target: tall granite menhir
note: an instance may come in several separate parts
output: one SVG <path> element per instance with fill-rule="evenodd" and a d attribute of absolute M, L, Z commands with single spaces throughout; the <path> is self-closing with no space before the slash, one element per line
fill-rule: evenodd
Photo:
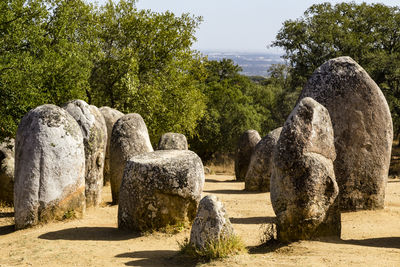
<path fill-rule="evenodd" d="M 114 124 L 111 137 L 110 152 L 110 179 L 113 204 L 117 204 L 119 199 L 119 192 L 122 179 L 126 163 L 131 157 L 142 154 L 146 152 L 152 152 L 153 150 L 146 125 L 142 117 L 136 113 L 131 113 L 122 117 Z"/>
<path fill-rule="evenodd" d="M 369 209 L 384 209 L 385 188 L 387 180 L 389 167 L 393 134 L 393 129 L 390 111 L 384 96 L 379 88 L 362 67 L 349 57 L 339 57 L 326 62 L 315 71 L 305 86 L 298 101 L 305 97 L 311 97 L 320 103 L 328 109 L 333 125 L 337 157 L 334 163 L 335 173 L 340 190 L 340 208 L 347 211 Z"/>
<path fill-rule="evenodd" d="M 74 100 L 65 104 L 63 108 L 77 121 L 82 131 L 85 150 L 85 169 L 86 167 L 85 181 L 86 207 L 97 206 L 101 203 L 101 196 L 103 184 L 103 172 L 107 138 L 107 131 L 105 121 L 103 116 L 100 112 L 97 107 L 88 104 L 82 100 Z"/>
<path fill-rule="evenodd" d="M 14 192 L 15 226 L 17 230 L 55 219 L 61 219 L 67 214 L 79 217 L 85 209 L 85 157 L 82 133 L 76 120 L 64 110 L 54 105 L 43 105 L 32 110 L 23 117 L 18 127 L 16 138 L 15 153 L 15 173 Z"/>
<path fill-rule="evenodd" d="M 237 147 L 235 158 L 235 172 L 236 180 L 240 181 L 244 181 L 250 163 L 251 157 L 257 144 L 261 139 L 259 133 L 255 130 L 248 130 L 241 134 L 238 142 Z"/>
<path fill-rule="evenodd" d="M 107 142 L 105 158 L 104 165 L 104 172 L 103 170 L 104 176 L 103 182 L 104 186 L 107 182 L 110 182 L 110 148 L 112 129 L 116 121 L 124 115 L 123 113 L 115 109 L 111 108 L 107 106 L 102 106 L 104 107 L 99 108 L 99 110 L 102 114 L 104 118 L 106 124 L 107 130 Z"/>
<path fill-rule="evenodd" d="M 335 179 L 333 164 L 336 156 L 335 152 L 333 131 L 331 122 L 327 109 L 311 98 L 304 98 L 294 109 L 285 123 L 275 148 L 273 156 L 273 169 L 271 179 L 271 202 L 277 218 L 277 226 L 278 240 L 283 241 L 307 240 L 327 236 L 340 237 L 341 227 L 340 213 L 337 198 L 339 189 Z"/>

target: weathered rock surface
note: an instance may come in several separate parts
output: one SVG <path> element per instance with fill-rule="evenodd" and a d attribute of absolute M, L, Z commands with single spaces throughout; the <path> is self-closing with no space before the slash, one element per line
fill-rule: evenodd
<path fill-rule="evenodd" d="M 234 230 L 231 224 L 227 213 L 222 203 L 218 199 L 215 195 L 207 195 L 200 201 L 196 217 L 194 220 L 191 230 L 190 239 L 190 244 L 191 244 L 198 248 L 204 248 L 206 244 L 217 241 L 223 238 L 227 238 L 232 235 L 234 235 Z"/>
<path fill-rule="evenodd" d="M 156 230 L 169 225 L 180 225 L 192 222 L 196 214 L 198 204 L 200 200 L 205 179 L 202 161 L 194 152 L 186 150 L 158 150 L 133 157 L 127 162 L 120 190 L 118 213 L 118 227 L 121 229 L 131 229 L 137 231 Z"/>
<path fill-rule="evenodd" d="M 187 140 L 185 135 L 178 133 L 166 133 L 161 136 L 161 137 L 158 144 L 158 150 L 188 150 L 188 145 Z"/>
<path fill-rule="evenodd" d="M 110 182 L 110 148 L 112 129 L 116 121 L 124 115 L 123 113 L 115 109 L 105 106 L 100 108 L 99 109 L 99 110 L 102 114 L 105 120 L 106 125 L 107 129 L 107 144 L 105 157 L 104 166 L 104 170 L 103 174 L 104 178 L 103 181 L 104 186 L 107 182 Z"/>
<path fill-rule="evenodd" d="M 246 130 L 240 137 L 238 142 L 237 149 L 235 157 L 235 172 L 236 180 L 240 181 L 244 181 L 249 165 L 251 157 L 257 144 L 261 139 L 259 133 L 255 130 Z"/>
<path fill-rule="evenodd" d="M 282 128 L 281 127 L 274 130 L 269 133 L 258 142 L 251 157 L 250 163 L 246 174 L 245 181 L 245 190 L 250 191 L 270 192 L 270 181 L 272 166 L 272 157 L 273 151 L 279 138 Z"/>
<path fill-rule="evenodd" d="M 107 131 L 105 121 L 103 116 L 98 109 L 98 108 L 92 105 L 88 105 L 84 100 L 74 100 L 65 104 L 63 107 L 78 123 L 82 131 L 85 150 L 85 169 L 86 167 L 85 181 L 86 207 L 97 206 L 101 203 L 101 196 L 103 184 L 103 172 L 107 138 Z"/>
<path fill-rule="evenodd" d="M 390 111 L 384 96 L 379 88 L 362 67 L 349 57 L 340 57 L 328 61 L 319 67 L 309 80 L 303 90 L 299 99 L 306 97 L 311 97 L 323 105 L 328 109 L 332 121 L 335 137 L 335 144 L 337 156 L 334 166 L 336 178 L 340 189 L 340 209 L 345 210 L 380 209 L 384 207 L 385 187 L 387 182 L 393 135 L 393 129 Z"/>
<path fill-rule="evenodd" d="M 65 110 L 53 105 L 42 105 L 32 110 L 24 116 L 19 125 L 16 137 L 15 154 L 15 176 L 14 193 L 15 225 L 16 229 L 22 229 L 36 224 L 40 222 L 45 222 L 55 219 L 61 219 L 67 214 L 78 217 L 85 211 L 85 157 L 82 133 L 78 124 Z"/>
<path fill-rule="evenodd" d="M 336 156 L 335 152 L 333 131 L 328 110 L 311 98 L 304 98 L 294 109 L 285 123 L 275 149 L 273 157 L 274 168 L 271 179 L 271 202 L 277 217 L 277 223 L 278 239 L 282 241 L 291 241 L 303 239 L 311 239 L 323 236 L 335 236 L 340 237 L 341 227 L 340 215 L 337 198 L 338 188 L 333 167 L 333 162 Z"/>
<path fill-rule="evenodd" d="M 13 202 L 14 175 L 14 169 L 15 139 L 7 139 L 5 142 L 0 144 L 0 202 L 4 202 L 7 204 L 12 204 Z"/>
<path fill-rule="evenodd" d="M 135 113 L 131 113 L 124 116 L 117 120 L 113 127 L 111 138 L 110 151 L 110 179 L 113 203 L 117 205 L 119 197 L 119 191 L 124 170 L 126 164 L 129 159 L 134 156 L 153 151 L 147 128 L 144 121 L 140 115 Z"/>

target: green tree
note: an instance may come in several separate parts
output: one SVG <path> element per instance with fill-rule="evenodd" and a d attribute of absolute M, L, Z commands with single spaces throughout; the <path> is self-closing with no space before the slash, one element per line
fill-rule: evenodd
<path fill-rule="evenodd" d="M 261 132 L 261 126 L 263 118 L 257 106 L 253 102 L 253 97 L 250 95 L 258 90 L 255 87 L 261 88 L 247 77 L 239 74 L 241 68 L 229 59 L 223 59 L 220 61 L 206 61 L 205 64 L 207 71 L 207 78 L 204 85 L 204 92 L 207 97 L 207 107 L 205 115 L 199 123 L 197 127 L 197 135 L 190 139 L 191 148 L 199 154 L 203 160 L 209 160 L 216 152 L 223 153 L 230 153 L 235 151 L 237 140 L 242 132 L 249 129 L 255 129 Z"/>
<path fill-rule="evenodd" d="M 92 18 L 91 7 L 80 0 L 72 1 L 50 0 L 6 0 L 0 2 L 0 94 L 2 101 L 0 108 L 0 141 L 6 137 L 13 137 L 16 131 L 19 122 L 23 115 L 32 108 L 45 103 L 61 104 L 66 101 L 73 98 L 85 98 L 85 89 L 89 88 L 88 78 L 92 64 L 89 52 L 93 47 L 89 37 L 91 33 L 90 27 Z"/>
<path fill-rule="evenodd" d="M 277 35 L 272 45 L 282 47 L 285 51 L 285 57 L 288 61 L 291 68 L 290 72 L 292 76 L 291 83 L 291 88 L 302 87 L 308 78 L 316 68 L 329 59 L 340 56 L 350 56 L 366 69 L 371 76 L 382 89 L 390 105 L 396 135 L 400 134 L 400 108 L 399 103 L 400 89 L 399 85 L 400 77 L 400 25 L 400 7 L 391 7 L 380 4 L 357 4 L 352 2 L 333 5 L 328 3 L 314 5 L 305 11 L 304 16 L 295 20 L 289 20 L 284 22 L 283 26 Z"/>
<path fill-rule="evenodd" d="M 142 115 L 147 124 L 153 144 L 157 141 L 161 134 L 168 131 L 180 132 L 189 135 L 193 135 L 197 121 L 204 115 L 204 96 L 200 89 L 200 85 L 204 71 L 200 56 L 190 47 L 195 40 L 194 33 L 202 19 L 185 14 L 178 17 L 171 12 L 155 13 L 148 10 L 136 10 L 135 1 L 120 0 L 116 5 L 111 0 L 100 10 L 99 17 L 100 24 L 99 31 L 99 40 L 101 51 L 95 61 L 90 80 L 91 85 L 90 98 L 95 105 L 108 105 L 124 112 L 136 112 Z"/>

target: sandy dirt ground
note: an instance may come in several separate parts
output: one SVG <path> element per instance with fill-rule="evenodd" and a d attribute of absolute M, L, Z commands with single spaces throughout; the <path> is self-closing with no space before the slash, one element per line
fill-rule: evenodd
<path fill-rule="evenodd" d="M 244 184 L 232 181 L 233 176 L 223 175 L 207 175 L 203 195 L 215 194 L 223 201 L 237 234 L 241 236 L 250 252 L 222 260 L 205 263 L 190 262 L 177 256 L 179 248 L 178 243 L 189 237 L 190 230 L 186 229 L 175 235 L 160 233 L 150 234 L 143 236 L 128 232 L 118 231 L 117 226 L 117 206 L 110 206 L 111 196 L 109 187 L 105 187 L 103 195 L 104 202 L 101 207 L 88 210 L 83 219 L 57 222 L 15 232 L 13 228 L 13 209 L 4 207 L 0 211 L 0 266 L 197 266 L 346 266 L 400 266 L 400 179 L 390 179 L 387 186 L 385 210 L 347 213 L 342 214 L 342 239 L 327 239 L 316 241 L 302 241 L 283 246 L 271 248 L 260 245 L 266 223 L 273 221 L 274 214 L 268 193 L 247 193 L 243 191 Z"/>

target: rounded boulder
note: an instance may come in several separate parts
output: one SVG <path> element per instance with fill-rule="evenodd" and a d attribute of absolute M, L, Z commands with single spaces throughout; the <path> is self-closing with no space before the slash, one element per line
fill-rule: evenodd
<path fill-rule="evenodd" d="M 187 140 L 185 135 L 178 133 L 166 133 L 161 136 L 161 137 L 158 144 L 158 150 L 188 150 L 188 145 Z"/>
<path fill-rule="evenodd" d="M 14 192 L 15 226 L 17 230 L 56 219 L 61 219 L 72 216 L 80 217 L 85 209 L 85 156 L 82 133 L 78 124 L 68 112 L 54 105 L 42 105 L 28 112 L 22 119 L 17 129 L 15 151 L 15 175 Z"/>
<path fill-rule="evenodd" d="M 153 150 L 146 125 L 142 117 L 136 113 L 132 113 L 123 116 L 114 124 L 111 137 L 110 152 L 110 179 L 113 204 L 118 204 L 119 192 L 125 166 L 127 162 L 131 157 L 148 152 L 152 152 Z"/>
<path fill-rule="evenodd" d="M 112 129 L 116 121 L 124 115 L 123 113 L 115 109 L 106 106 L 99 108 L 99 110 L 102 114 L 105 120 L 106 125 L 107 129 L 107 144 L 105 157 L 104 166 L 104 172 L 103 184 L 105 184 L 110 181 L 110 148 Z"/>
<path fill-rule="evenodd" d="M 261 139 L 259 133 L 255 130 L 247 130 L 241 135 L 239 139 L 235 156 L 235 172 L 236 180 L 240 181 L 244 181 L 249 165 L 251 157 L 257 144 Z"/>
<path fill-rule="evenodd" d="M 133 157 L 127 162 L 120 190 L 118 213 L 118 227 L 121 229 L 128 229 L 139 231 L 156 230 L 167 226 L 184 225 L 192 222 L 195 216 L 200 199 L 205 179 L 202 161 L 194 152 L 186 150 L 158 150 Z"/>

